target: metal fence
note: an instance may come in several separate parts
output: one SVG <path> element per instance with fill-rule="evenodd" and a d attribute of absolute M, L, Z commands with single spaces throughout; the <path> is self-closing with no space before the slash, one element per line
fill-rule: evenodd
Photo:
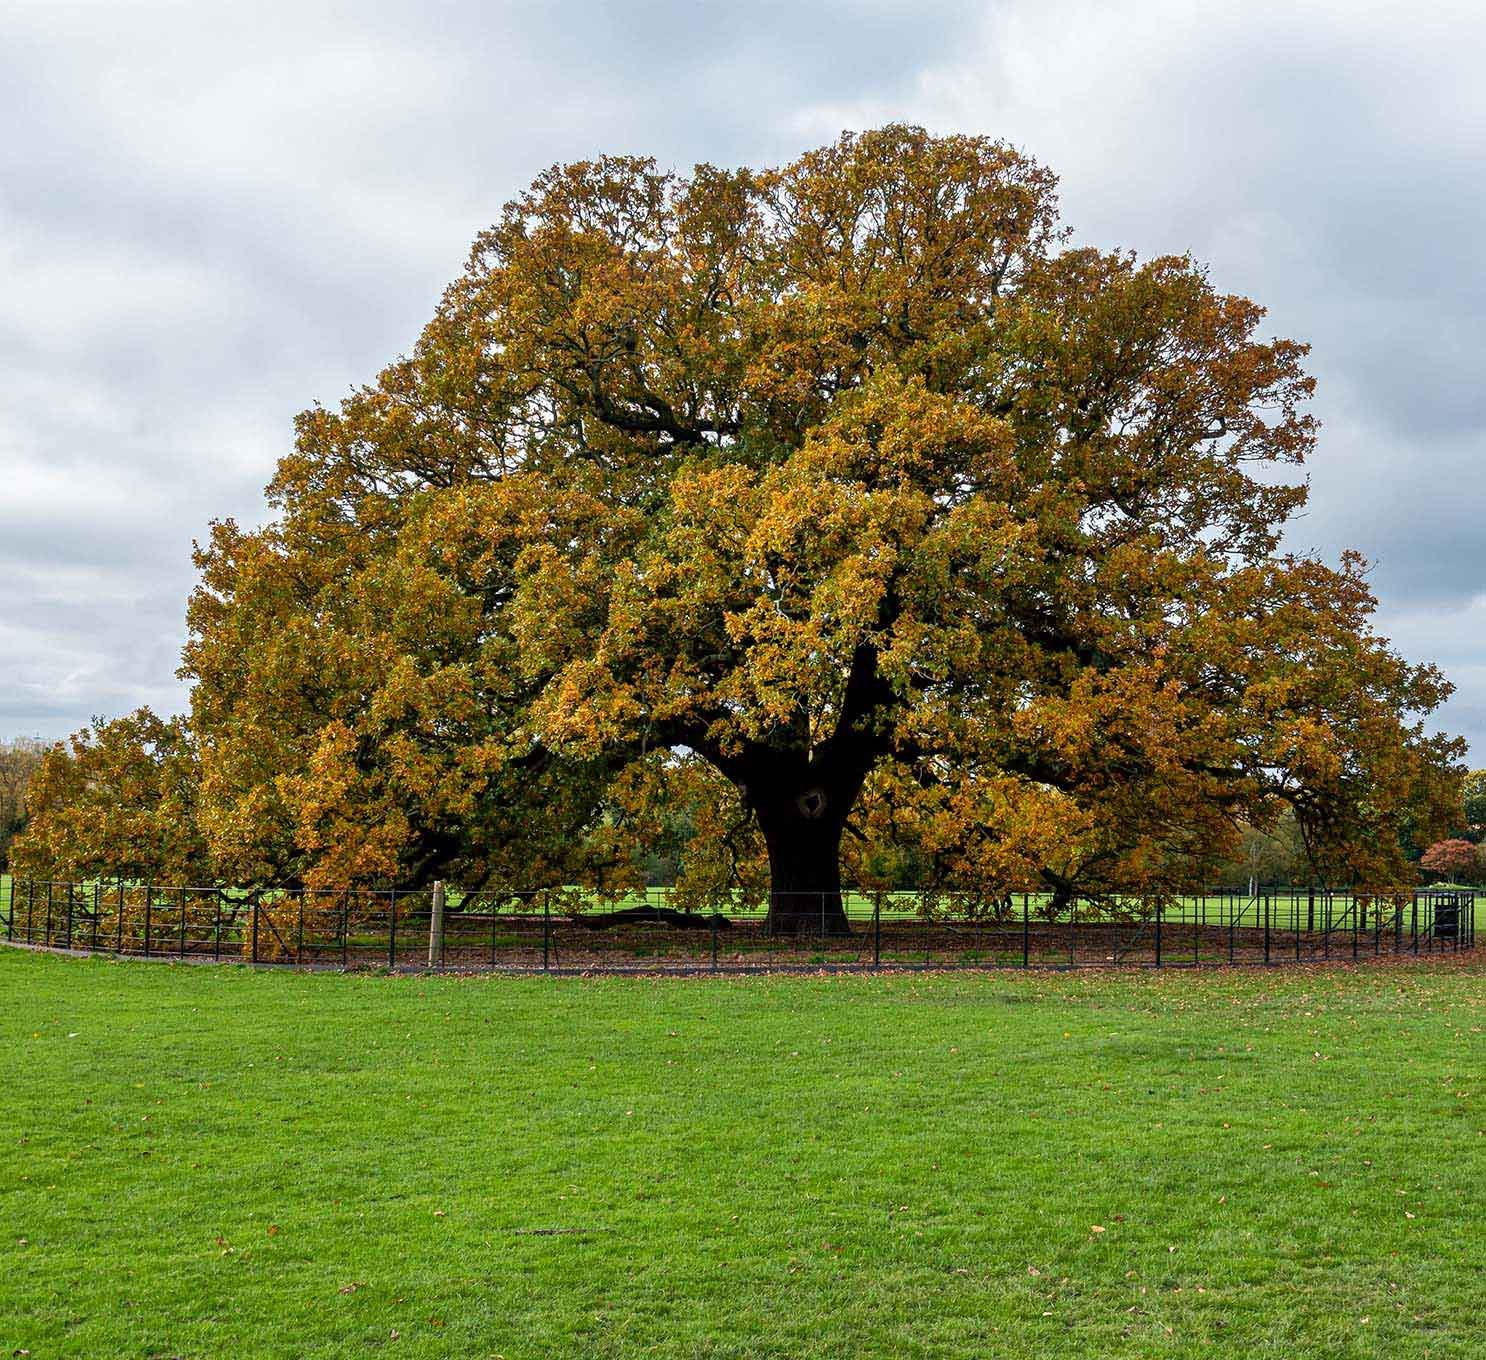
<path fill-rule="evenodd" d="M 1148 906 L 1137 902 L 1061 905 L 1045 894 L 982 895 L 915 892 L 845 893 L 845 922 L 823 895 L 818 918 L 791 895 L 794 918 L 789 934 L 770 926 L 767 904 L 723 898 L 702 909 L 683 910 L 666 888 L 601 902 L 579 888 L 464 892 L 442 889 L 275 890 L 19 879 L 0 886 L 0 939 L 13 944 L 67 951 L 188 961 L 308 967 L 586 972 L 723 972 L 1024 967 L 1274 965 L 1474 949 L 1477 893 L 1460 889 L 1409 889 L 1373 892 L 1296 887 L 1209 889 Z"/>

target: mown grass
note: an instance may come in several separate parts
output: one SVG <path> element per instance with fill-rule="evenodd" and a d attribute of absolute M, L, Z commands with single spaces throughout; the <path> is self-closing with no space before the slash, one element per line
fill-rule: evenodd
<path fill-rule="evenodd" d="M 0 1354 L 91 1357 L 570 1356 L 756 1357 L 1478 1356 L 1486 1352 L 1481 1205 L 1486 1179 L 1486 967 L 1467 961 L 1245 972 L 602 979 L 341 976 L 71 959 L 0 950 L 0 1024 L 7 1154 L 0 1165 Z"/>

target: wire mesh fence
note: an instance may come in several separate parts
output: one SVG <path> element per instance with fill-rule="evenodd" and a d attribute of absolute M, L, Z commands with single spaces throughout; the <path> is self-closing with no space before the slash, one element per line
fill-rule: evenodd
<path fill-rule="evenodd" d="M 1469 889 L 1332 890 L 1310 887 L 1217 888 L 1156 902 L 1059 903 L 1049 894 L 976 895 L 908 891 L 819 895 L 819 911 L 795 892 L 785 920 L 767 902 L 722 898 L 701 909 L 680 905 L 666 888 L 604 901 L 578 887 L 467 892 L 437 886 L 419 889 L 292 890 L 18 879 L 0 886 L 0 939 L 23 946 L 149 958 L 307 967 L 592 972 L 659 972 L 1129 966 L 1277 965 L 1474 949 L 1477 893 Z"/>

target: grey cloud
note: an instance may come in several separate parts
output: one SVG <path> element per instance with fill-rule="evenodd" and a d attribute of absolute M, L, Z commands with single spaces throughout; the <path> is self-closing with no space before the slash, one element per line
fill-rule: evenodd
<path fill-rule="evenodd" d="M 1203 4 L 1148 0 L 1138 6 L 1018 0 L 989 10 L 974 40 L 947 62 L 927 64 L 906 98 L 820 104 L 795 118 L 802 134 L 905 115 L 937 127 L 991 130 L 1024 146 L 1060 172 L 1066 216 L 1089 243 L 1132 247 L 1145 255 L 1187 250 L 1210 266 L 1215 283 L 1266 303 L 1271 331 L 1312 342 L 1323 436 L 1310 468 L 1311 504 L 1289 533 L 1292 546 L 1329 555 L 1353 546 L 1373 560 L 1381 628 L 1416 660 L 1439 658 L 1460 687 L 1443 724 L 1470 737 L 1478 764 L 1486 754 L 1486 631 L 1478 604 L 1486 595 L 1486 400 L 1479 375 L 1486 366 L 1486 282 L 1478 239 L 1486 208 L 1486 95 L 1477 58 L 1486 29 L 1486 13 L 1465 2 L 1416 5 L 1403 23 L 1396 7 L 1368 2 Z M 1459 634 L 1421 626 L 1433 614 L 1452 621 Z"/>
<path fill-rule="evenodd" d="M 613 151 L 650 152 L 671 163 L 757 161 L 797 151 L 787 115 L 810 99 L 902 90 L 922 63 L 947 56 L 974 7 L 957 4 L 708 5 L 691 3 L 585 4 L 188 4 L 47 0 L 9 5 L 0 17 L 0 124 L 15 132 L 0 141 L 0 413 L 0 637 L 8 663 L 0 687 L 0 727 L 60 735 L 98 713 L 184 702 L 174 672 L 191 578 L 190 545 L 213 516 L 264 517 L 260 488 L 288 442 L 292 415 L 316 399 L 332 401 L 409 346 L 477 233 L 547 163 Z"/>
<path fill-rule="evenodd" d="M 1384 624 L 1412 656 L 1443 655 L 1462 689 L 1446 717 L 1486 753 L 1486 645 L 1475 600 L 1486 594 L 1483 368 L 1486 283 L 1476 240 L 1486 209 L 1486 91 L 1475 68 L 1486 19 L 1466 2 L 1417 6 L 1401 25 L 1395 7 L 1355 0 L 1213 4 L 1007 0 L 1003 3 L 548 3 L 182 4 L 136 0 L 20 0 L 0 13 L 0 159 L 0 636 L 9 662 L 0 689 L 0 727 L 60 734 L 97 712 L 182 701 L 172 679 L 191 574 L 188 548 L 212 516 L 263 517 L 260 488 L 289 439 L 292 414 L 316 399 L 332 401 L 410 345 L 478 230 L 546 164 L 612 151 L 647 153 L 674 165 L 776 162 L 841 131 L 899 117 L 1012 138 L 1061 172 L 1066 213 L 1085 240 L 1153 253 L 1192 250 L 1219 283 L 1269 304 L 1273 330 L 1313 341 L 1324 439 L 1312 467 L 1312 507 L 1291 534 L 1297 548 L 1359 547 L 1375 560 Z M 1462 637 L 1428 629 L 1435 614 L 1467 629 Z"/>

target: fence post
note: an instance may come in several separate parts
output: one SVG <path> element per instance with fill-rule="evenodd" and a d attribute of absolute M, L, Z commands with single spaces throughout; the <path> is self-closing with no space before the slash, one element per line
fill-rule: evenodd
<path fill-rule="evenodd" d="M 543 972 L 549 971 L 550 967 L 550 899 L 544 896 L 543 904 L 544 910 L 543 953 Z"/>
<path fill-rule="evenodd" d="M 1411 919 L 1411 939 L 1412 951 L 1416 956 L 1418 953 L 1418 923 L 1419 919 L 1418 900 L 1416 893 L 1412 904 Z"/>
<path fill-rule="evenodd" d="M 1261 903 L 1263 915 L 1263 929 L 1264 961 L 1267 966 L 1271 961 L 1271 936 L 1270 913 L 1270 900 L 1267 894 L 1261 896 Z"/>
<path fill-rule="evenodd" d="M 718 914 L 714 909 L 711 919 L 711 968 L 714 973 L 718 970 L 718 928 L 717 924 Z"/>
<path fill-rule="evenodd" d="M 144 956 L 149 958 L 150 952 L 152 904 L 152 885 L 147 882 L 145 886 L 144 947 Z"/>
<path fill-rule="evenodd" d="M 260 903 L 259 895 L 255 892 L 252 899 L 250 959 L 253 964 L 257 964 L 259 957 L 259 925 Z"/>
<path fill-rule="evenodd" d="M 874 897 L 873 940 L 873 971 L 879 970 L 881 961 L 881 937 L 880 933 L 881 921 L 881 909 L 882 895 L 879 891 Z"/>
<path fill-rule="evenodd" d="M 443 958 L 443 937 L 445 898 L 443 881 L 434 882 L 433 891 L 428 952 L 428 967 L 433 968 L 441 967 Z"/>
<path fill-rule="evenodd" d="M 349 942 L 348 938 L 349 920 L 349 900 L 348 891 L 342 895 L 341 929 L 342 959 L 343 970 L 348 967 L 349 957 Z"/>
<path fill-rule="evenodd" d="M 223 889 L 219 886 L 214 893 L 213 955 L 214 961 L 220 961 L 221 953 L 222 909 Z"/>
<path fill-rule="evenodd" d="M 1022 934 L 1023 951 L 1022 965 L 1024 969 L 1029 967 L 1030 940 L 1029 935 L 1029 909 L 1028 894 L 1023 892 L 1023 927 Z"/>
<path fill-rule="evenodd" d="M 75 885 L 69 881 L 67 885 L 66 912 L 66 948 L 70 950 L 73 945 L 74 893 Z"/>
<path fill-rule="evenodd" d="M 46 884 L 46 918 L 44 936 L 44 944 L 48 947 L 52 945 L 53 922 L 53 882 L 49 879 Z"/>
<path fill-rule="evenodd" d="M 1154 943 L 1155 955 L 1155 967 L 1160 968 L 1162 964 L 1162 929 L 1163 909 L 1162 904 L 1158 901 L 1156 906 Z"/>
<path fill-rule="evenodd" d="M 117 888 L 117 919 L 116 923 L 117 933 L 116 953 L 122 954 L 124 939 L 124 922 L 126 899 L 126 890 L 122 879 L 120 879 Z"/>
<path fill-rule="evenodd" d="M 180 887 L 178 891 L 178 899 L 180 915 L 179 950 L 180 957 L 184 958 L 186 953 L 187 931 L 187 916 L 190 897 L 185 887 Z"/>
<path fill-rule="evenodd" d="M 396 889 L 392 888 L 390 895 L 389 936 L 388 951 L 388 965 L 389 971 L 396 971 Z"/>
<path fill-rule="evenodd" d="M 98 937 L 101 912 L 101 882 L 95 881 L 93 888 L 93 934 L 92 946 L 95 951 L 98 946 Z"/>

